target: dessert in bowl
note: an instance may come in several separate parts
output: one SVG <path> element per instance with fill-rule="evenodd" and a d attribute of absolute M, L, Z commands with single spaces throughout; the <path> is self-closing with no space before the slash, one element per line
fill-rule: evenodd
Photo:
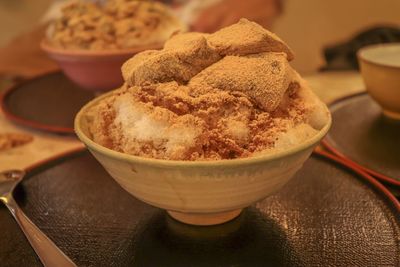
<path fill-rule="evenodd" d="M 41 47 L 53 59 L 57 62 L 68 77 L 85 89 L 100 91 L 118 88 L 123 82 L 120 67 L 123 63 L 137 53 L 149 49 L 160 49 L 173 32 L 186 30 L 186 26 L 172 14 L 168 7 L 160 3 L 148 1 L 108 0 L 102 5 L 86 1 L 77 1 L 69 3 L 63 7 L 61 15 L 49 25 L 45 39 L 41 42 Z"/>
<path fill-rule="evenodd" d="M 382 107 L 384 115 L 396 120 L 400 120 L 400 43 L 393 43 L 389 44 L 384 44 L 368 46 L 359 50 L 357 54 L 363 79 L 366 85 L 366 88 L 371 97 Z"/>
<path fill-rule="evenodd" d="M 75 120 L 76 133 L 96 158 L 119 184 L 135 197 L 151 205 L 165 209 L 176 219 L 187 223 L 201 225 L 222 223 L 237 216 L 242 209 L 272 194 L 286 184 L 309 156 L 313 149 L 328 131 L 331 121 L 328 109 L 312 92 L 305 81 L 291 68 L 289 62 L 293 57 L 291 50 L 276 36 L 255 23 L 242 19 L 238 23 L 211 34 L 191 33 L 177 34 L 169 39 L 162 50 L 150 50 L 138 54 L 121 66 L 125 82 L 123 87 L 94 99 L 81 109 Z"/>

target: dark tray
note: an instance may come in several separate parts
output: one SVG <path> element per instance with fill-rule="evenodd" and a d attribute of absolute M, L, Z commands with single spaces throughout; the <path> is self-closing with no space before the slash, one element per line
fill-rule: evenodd
<path fill-rule="evenodd" d="M 352 163 L 380 179 L 395 186 L 400 186 L 400 121 L 394 121 L 383 116 L 381 109 L 375 101 L 366 93 L 362 93 L 340 99 L 329 106 L 332 113 L 333 123 L 331 128 L 323 143 L 331 152 L 348 160 Z"/>
<path fill-rule="evenodd" d="M 400 266 L 400 205 L 377 181 L 315 154 L 306 162 L 303 169 L 278 193 L 245 210 L 237 219 L 219 226 L 197 227 L 186 225 L 173 220 L 163 211 L 143 203 L 132 197 L 119 186 L 114 181 L 88 152 L 84 151 L 57 159 L 30 170 L 15 195 L 19 204 L 31 219 L 68 255 L 80 266 L 186 266 L 390 266 Z M 40 266 L 40 262 L 4 206 L 0 208 L 0 252 L 1 266 Z"/>
<path fill-rule="evenodd" d="M 0 101 L 3 112 L 8 119 L 22 125 L 51 132 L 62 133 L 73 133 L 73 122 L 76 114 L 84 104 L 94 98 L 93 92 L 82 89 L 73 83 L 61 72 L 54 72 L 25 81 L 12 87 L 3 94 Z"/>

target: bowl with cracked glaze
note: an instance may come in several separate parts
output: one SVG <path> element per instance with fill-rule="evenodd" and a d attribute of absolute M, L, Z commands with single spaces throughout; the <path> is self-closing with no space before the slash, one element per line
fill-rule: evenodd
<path fill-rule="evenodd" d="M 118 152 L 102 146 L 94 142 L 88 129 L 91 122 L 87 112 L 104 98 L 113 92 L 109 92 L 91 101 L 82 108 L 75 118 L 75 130 L 78 137 L 105 169 L 125 190 L 138 199 L 153 206 L 167 210 L 168 214 L 177 220 L 188 224 L 199 225 L 212 225 L 224 223 L 238 216 L 244 208 L 261 200 L 276 192 L 285 185 L 302 166 L 314 149 L 329 130 L 331 123 L 331 117 L 317 134 L 305 141 L 286 150 L 246 158 L 225 160 L 205 161 L 186 161 L 151 159 Z"/>

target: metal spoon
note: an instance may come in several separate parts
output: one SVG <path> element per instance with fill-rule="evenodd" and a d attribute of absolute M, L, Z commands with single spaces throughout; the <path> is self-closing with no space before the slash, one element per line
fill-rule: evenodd
<path fill-rule="evenodd" d="M 15 170 L 0 172 L 0 199 L 7 207 L 19 225 L 28 240 L 45 267 L 76 267 L 76 265 L 32 222 L 22 211 L 14 199 L 12 194 L 15 188 L 22 179 L 25 173 L 23 171 Z"/>

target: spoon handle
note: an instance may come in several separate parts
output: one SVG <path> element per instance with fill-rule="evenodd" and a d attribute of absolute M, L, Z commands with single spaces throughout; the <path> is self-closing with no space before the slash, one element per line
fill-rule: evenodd
<path fill-rule="evenodd" d="M 38 228 L 24 213 L 19 207 L 12 196 L 10 194 L 4 202 L 7 207 L 10 211 L 24 233 L 26 237 L 38 256 L 45 267 L 76 267 L 76 265 Z"/>

